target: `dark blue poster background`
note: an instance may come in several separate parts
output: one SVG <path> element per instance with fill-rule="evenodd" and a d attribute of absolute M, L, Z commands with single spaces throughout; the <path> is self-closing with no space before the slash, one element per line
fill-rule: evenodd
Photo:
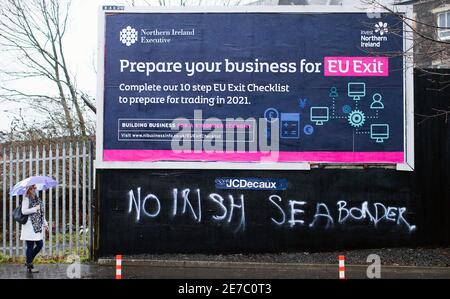
<path fill-rule="evenodd" d="M 402 162 L 404 149 L 404 91 L 402 22 L 396 16 L 383 14 L 380 18 L 370 18 L 364 13 L 160 13 L 118 13 L 106 15 L 105 48 L 104 109 L 104 160 L 124 160 L 114 153 L 128 151 L 130 160 L 151 160 L 151 151 L 162 153 L 171 149 L 170 136 L 147 134 L 171 131 L 160 127 L 142 127 L 151 124 L 167 124 L 179 117 L 194 120 L 194 110 L 202 110 L 202 119 L 213 117 L 222 120 L 228 118 L 263 118 L 278 117 L 280 121 L 280 153 L 337 153 L 328 161 L 339 162 L 340 153 L 363 153 L 359 158 L 344 158 L 343 162 Z M 389 57 L 389 76 L 363 76 L 328 77 L 324 75 L 324 57 L 369 57 L 374 56 Z M 224 59 L 238 63 L 252 62 L 295 63 L 295 72 L 225 72 Z M 243 103 L 188 104 L 148 104 L 130 103 L 131 98 L 178 97 L 236 98 Z M 183 67 L 180 72 L 134 72 L 125 62 L 180 62 Z M 190 77 L 184 68 L 185 62 L 222 62 L 221 70 L 216 72 L 197 72 Z M 215 84 L 243 85 L 247 90 L 239 91 L 234 88 L 223 91 L 194 91 L 196 84 L 208 86 Z M 145 85 L 178 86 L 178 91 L 147 91 L 141 92 L 124 89 Z M 300 71 L 302 58 L 307 63 L 320 63 L 319 72 Z M 284 91 L 248 91 L 249 84 L 285 89 Z M 180 91 L 181 86 L 187 87 L 191 91 Z M 148 154 L 144 155 L 132 156 L 140 151 Z M 372 46 L 361 42 L 375 41 Z M 128 102 L 120 102 L 119 97 L 126 98 Z M 254 136 L 261 139 L 267 136 Z"/>

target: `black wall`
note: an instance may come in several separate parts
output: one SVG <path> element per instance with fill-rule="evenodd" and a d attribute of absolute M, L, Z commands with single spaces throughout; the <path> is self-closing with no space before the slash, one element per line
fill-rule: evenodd
<path fill-rule="evenodd" d="M 418 115 L 431 115 L 441 108 L 447 108 L 450 104 L 450 87 L 442 90 L 442 82 L 448 81 L 448 77 L 421 73 L 416 73 L 415 82 L 416 138 L 416 169 L 413 173 L 382 169 L 348 170 L 317 169 L 309 171 L 240 171 L 204 170 L 97 170 L 97 237 L 96 248 L 98 256 L 121 254 L 181 252 L 211 253 L 246 252 L 268 252 L 343 249 L 371 247 L 431 245 L 448 245 L 450 237 L 449 211 L 449 182 L 450 127 L 443 117 L 426 118 Z M 224 177 L 274 179 L 285 179 L 289 182 L 286 190 L 225 190 L 216 188 L 215 179 Z M 148 196 L 145 206 L 141 206 L 139 220 L 137 205 L 140 193 L 140 203 Z M 361 208 L 367 204 L 364 218 Z M 355 208 L 349 216 L 345 218 L 351 208 Z M 299 221 L 291 224 L 289 220 Z"/>

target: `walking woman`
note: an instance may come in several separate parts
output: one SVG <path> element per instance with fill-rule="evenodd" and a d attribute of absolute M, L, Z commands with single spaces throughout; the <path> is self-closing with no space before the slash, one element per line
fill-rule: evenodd
<path fill-rule="evenodd" d="M 29 216 L 27 222 L 22 225 L 20 240 L 26 241 L 26 266 L 29 273 L 36 273 L 40 271 L 34 269 L 33 262 L 34 259 L 41 250 L 43 246 L 43 231 L 48 229 L 48 224 L 45 218 L 43 202 L 36 194 L 36 185 L 31 185 L 26 192 L 22 204 L 22 214 Z"/>

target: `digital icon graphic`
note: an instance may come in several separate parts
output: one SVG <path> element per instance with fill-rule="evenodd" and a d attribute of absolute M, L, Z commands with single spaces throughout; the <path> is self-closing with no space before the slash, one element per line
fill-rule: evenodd
<path fill-rule="evenodd" d="M 352 82 L 348 83 L 348 97 L 353 98 L 353 100 L 358 101 L 363 97 L 366 95 L 366 86 L 364 82 Z"/>
<path fill-rule="evenodd" d="M 365 114 L 361 111 L 359 110 L 355 110 L 350 113 L 348 117 L 348 120 L 351 126 L 357 128 L 361 127 L 365 122 L 366 116 L 365 118 Z"/>
<path fill-rule="evenodd" d="M 373 95 L 372 100 L 373 100 L 370 107 L 372 109 L 376 109 L 376 110 L 380 109 L 384 109 L 384 104 L 382 102 L 382 98 L 381 94 L 377 93 Z"/>
<path fill-rule="evenodd" d="M 281 134 L 281 138 L 284 139 L 298 139 L 300 136 L 300 131 L 299 133 L 300 125 L 300 114 L 298 113 L 281 113 L 280 126 Z"/>
<path fill-rule="evenodd" d="M 264 112 L 264 116 L 266 120 L 270 123 L 276 122 L 274 121 L 279 118 L 279 112 L 274 108 L 269 108 Z"/>
<path fill-rule="evenodd" d="M 306 125 L 304 128 L 304 133 L 307 135 L 312 135 L 314 132 L 314 127 L 310 125 Z"/>
<path fill-rule="evenodd" d="M 317 125 L 323 125 L 324 123 L 329 121 L 329 108 L 327 107 L 311 107 L 310 112 L 310 118 L 311 122 L 313 122 Z"/>
<path fill-rule="evenodd" d="M 337 98 L 338 96 L 338 94 L 337 87 L 331 87 L 329 95 L 330 98 Z"/>
<path fill-rule="evenodd" d="M 347 105 L 344 105 L 342 108 L 342 112 L 345 114 L 349 114 L 352 110 L 351 106 Z"/>
<path fill-rule="evenodd" d="M 385 140 L 389 139 L 390 135 L 389 129 L 389 125 L 387 124 L 372 124 L 370 128 L 370 133 L 371 139 L 376 140 L 376 143 L 384 143 L 384 139 Z"/>
<path fill-rule="evenodd" d="M 367 119 L 379 119 L 378 110 L 385 109 L 382 93 L 377 92 L 366 95 L 366 82 L 347 82 L 348 86 L 348 96 L 351 100 L 356 101 L 356 105 L 349 104 L 345 104 L 337 106 L 335 100 L 339 95 L 338 88 L 334 86 L 330 87 L 329 96 L 332 100 L 332 107 L 322 106 L 308 107 L 309 98 L 299 97 L 297 100 L 298 109 L 310 109 L 310 124 L 306 124 L 300 127 L 301 113 L 283 113 L 272 107 L 265 110 L 264 116 L 269 123 L 273 123 L 279 119 L 280 123 L 280 139 L 299 139 L 301 133 L 310 136 L 316 133 L 316 126 L 321 126 L 333 119 L 345 119 L 352 128 L 356 129 L 357 134 L 369 134 L 368 130 L 362 131 L 357 130 L 363 127 L 367 128 L 370 124 L 370 139 L 378 143 L 383 143 L 390 138 L 389 124 L 373 124 Z M 371 97 L 371 103 L 358 108 L 358 102 L 365 96 Z M 366 110 L 369 108 L 376 111 L 376 116 L 368 115 Z M 271 135 L 270 126 L 269 125 L 265 133 L 268 139 Z M 338 110 L 341 110 L 343 114 L 339 114 Z M 332 108 L 332 115 L 329 114 Z"/>
<path fill-rule="evenodd" d="M 302 110 L 303 109 L 306 107 L 308 100 L 307 98 L 302 99 L 301 97 L 298 101 L 299 101 L 299 106 Z"/>

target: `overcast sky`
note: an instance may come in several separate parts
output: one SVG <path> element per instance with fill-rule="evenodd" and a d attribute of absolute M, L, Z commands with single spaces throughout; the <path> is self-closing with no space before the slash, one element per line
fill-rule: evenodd
<path fill-rule="evenodd" d="M 69 29 L 64 42 L 65 46 L 66 57 L 72 73 L 76 75 L 77 83 L 80 89 L 95 97 L 96 85 L 96 73 L 95 73 L 97 37 L 97 17 L 98 7 L 104 4 L 110 3 L 114 1 L 96 0 L 73 0 L 69 22 Z M 4 130 L 9 128 L 13 114 L 18 113 L 19 105 L 15 104 L 14 105 L 2 103 L 0 110 L 0 130 Z M 33 84 L 42 91 L 42 86 L 37 82 Z"/>
<path fill-rule="evenodd" d="M 104 5 L 115 5 L 126 4 L 128 1 L 116 0 L 72 0 L 72 4 L 70 12 L 69 27 L 64 42 L 66 57 L 70 70 L 76 77 L 76 81 L 79 89 L 93 97 L 96 97 L 96 84 L 97 80 L 96 75 L 97 62 L 96 58 L 97 46 L 98 8 Z M 20 105 L 16 104 L 9 104 L 2 102 L 0 108 L 0 130 L 8 130 L 10 126 L 13 115 L 19 113 Z M 41 92 L 44 86 L 38 81 L 26 84 L 32 89 L 37 87 Z M 165 0 L 166 4 L 174 5 L 180 2 L 178 0 Z M 211 5 L 217 3 L 217 0 L 204 0 L 202 3 Z M 159 0 L 146 0 L 153 5 L 158 5 Z M 3 60 L 0 65 L 8 65 L 8 62 Z M 195 4 L 199 0 L 190 0 L 190 3 Z M 250 2 L 250 0 L 241 0 L 242 3 Z M 134 1 L 138 6 L 141 1 L 137 0 Z M 127 3 L 133 2 L 131 0 Z"/>
<path fill-rule="evenodd" d="M 95 71 L 97 67 L 97 62 L 96 58 L 97 46 L 98 8 L 103 5 L 109 4 L 118 5 L 126 3 L 128 1 L 116 0 L 73 0 L 70 13 L 69 25 L 69 29 L 66 34 L 65 45 L 66 58 L 71 70 L 72 74 L 76 75 L 76 81 L 80 90 L 94 97 L 96 96 L 96 84 L 97 80 Z M 12 116 L 16 113 L 21 106 L 2 103 L 0 107 L 0 130 L 7 130 L 10 126 Z M 217 5 L 221 0 L 203 0 L 201 5 Z M 177 4 L 180 0 L 165 0 L 166 4 Z M 241 5 L 242 4 L 255 2 L 255 0 L 240 0 Z M 32 89 L 34 85 L 42 91 L 42 84 L 36 83 L 30 86 Z M 188 4 L 196 4 L 200 0 L 188 0 Z M 146 0 L 158 6 L 159 0 Z M 135 0 L 136 5 L 139 5 L 140 0 Z M 239 0 L 231 0 L 232 3 Z M 127 3 L 133 2 L 131 0 Z"/>

